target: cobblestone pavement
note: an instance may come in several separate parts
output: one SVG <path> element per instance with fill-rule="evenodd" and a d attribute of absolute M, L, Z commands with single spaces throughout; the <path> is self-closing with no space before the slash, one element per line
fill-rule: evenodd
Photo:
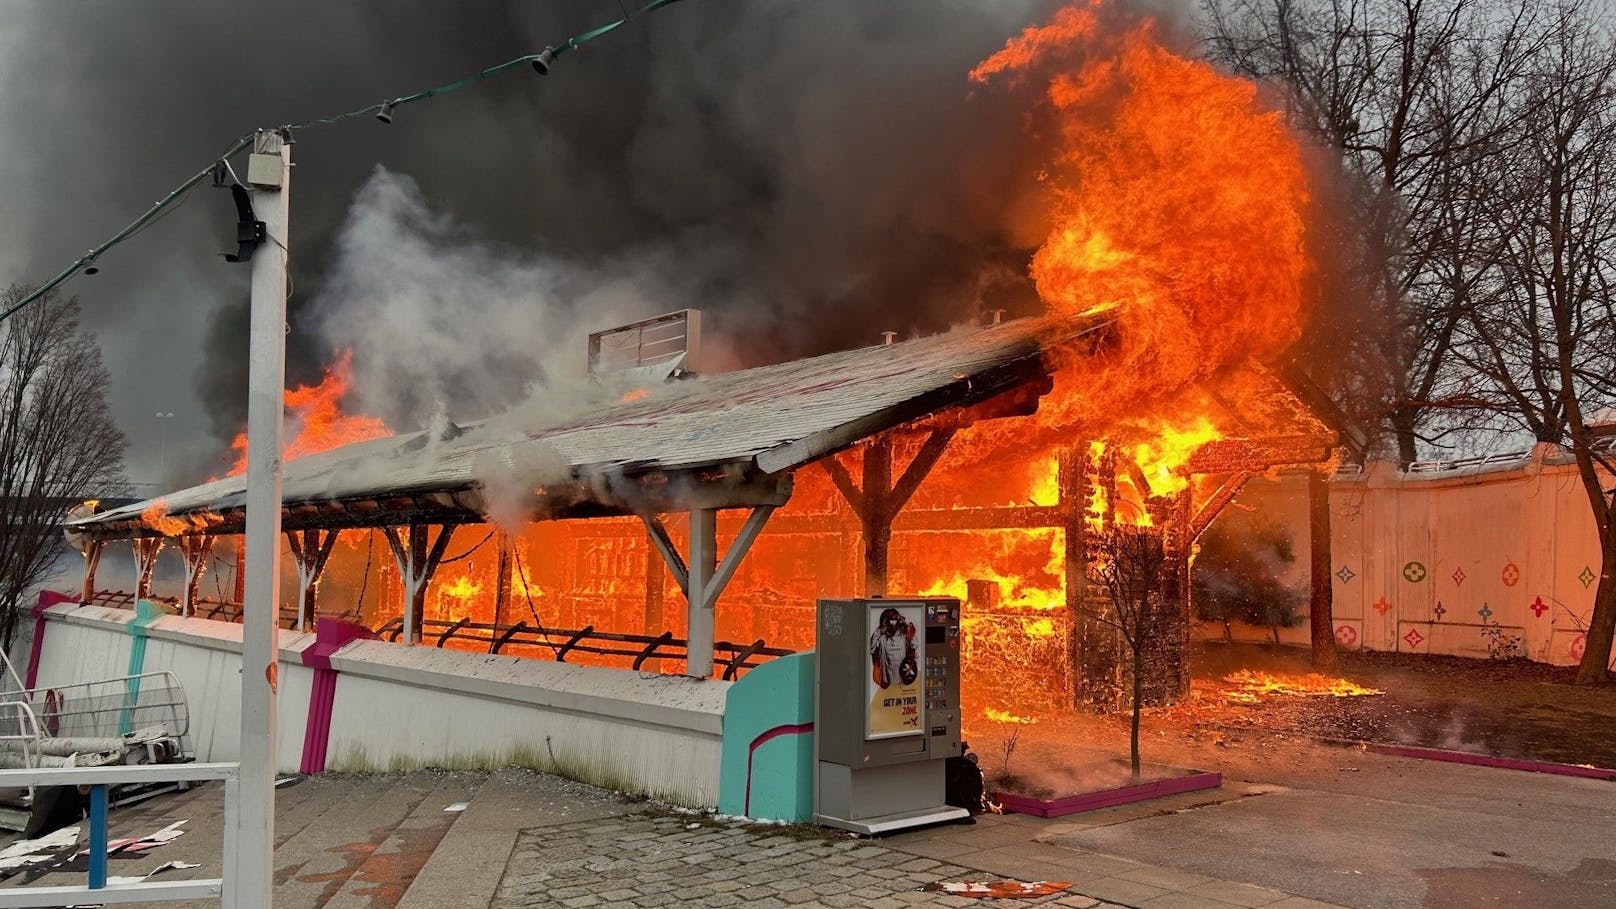
<path fill-rule="evenodd" d="M 982 872 L 889 849 L 866 840 L 827 837 L 800 829 L 740 827 L 675 815 L 638 814 L 524 830 L 520 835 L 493 905 L 497 909 L 536 906 L 590 907 L 745 906 L 751 909 L 782 907 L 831 907 L 982 906 L 981 901 L 920 889 L 936 882 L 994 879 Z M 1067 907 L 1109 907 L 1113 905 L 1070 892 L 1014 902 L 1018 905 L 1049 905 Z"/>

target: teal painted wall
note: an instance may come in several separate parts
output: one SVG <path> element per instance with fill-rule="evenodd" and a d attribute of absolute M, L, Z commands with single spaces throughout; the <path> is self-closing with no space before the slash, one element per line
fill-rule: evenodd
<path fill-rule="evenodd" d="M 764 820 L 810 821 L 813 804 L 812 782 L 814 697 L 814 653 L 808 652 L 777 658 L 750 671 L 731 686 L 725 700 L 719 807 L 721 813 Z M 753 744 L 773 730 L 778 733 L 753 749 Z M 797 732 L 790 727 L 810 727 Z"/>

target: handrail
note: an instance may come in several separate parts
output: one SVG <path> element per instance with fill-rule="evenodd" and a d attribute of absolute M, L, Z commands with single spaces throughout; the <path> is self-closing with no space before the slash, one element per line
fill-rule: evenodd
<path fill-rule="evenodd" d="M 579 630 L 570 637 L 567 641 L 556 653 L 555 658 L 556 662 L 565 662 L 565 657 L 578 643 L 582 638 L 594 632 L 594 625 L 586 625 L 584 628 Z"/>
<path fill-rule="evenodd" d="M 496 639 L 492 640 L 490 652 L 494 654 L 498 654 L 503 646 L 510 641 L 513 636 L 524 630 L 531 630 L 525 621 L 519 621 L 516 625 L 508 627 L 506 631 Z"/>
<path fill-rule="evenodd" d="M 0 888 L 0 909 L 106 903 L 171 902 L 185 900 L 222 898 L 222 909 L 235 909 L 235 895 L 224 878 L 108 885 L 108 832 L 107 828 L 108 786 L 115 785 L 223 780 L 225 784 L 223 844 L 224 865 L 227 869 L 236 849 L 235 832 L 239 793 L 239 764 L 229 763 L 191 763 L 187 764 L 128 765 L 60 768 L 0 769 L 0 788 L 20 788 L 38 786 L 88 786 L 90 790 L 88 877 L 86 886 L 61 886 Z"/>
<path fill-rule="evenodd" d="M 637 671 L 649 658 L 688 659 L 688 642 L 665 631 L 657 635 L 600 631 L 589 625 L 579 629 L 552 628 L 534 625 L 522 620 L 513 625 L 470 621 L 469 617 L 456 620 L 424 619 L 421 624 L 423 644 L 429 634 L 435 635 L 434 645 L 440 649 L 457 640 L 487 645 L 489 653 L 499 654 L 511 646 L 527 648 L 548 648 L 548 656 L 562 663 L 572 652 L 623 658 Z M 747 645 L 717 640 L 713 645 L 716 655 L 728 654 L 724 678 L 733 679 L 740 670 L 757 667 L 757 657 L 771 658 L 793 654 L 795 650 L 768 646 L 760 639 Z M 404 630 L 401 617 L 393 617 L 380 625 L 372 632 L 380 639 L 396 643 L 401 640 Z M 632 645 L 632 647 L 591 646 L 592 642 Z M 288 609 L 283 609 L 283 617 L 294 614 Z M 236 621 L 238 617 L 229 615 L 229 620 Z"/>
<path fill-rule="evenodd" d="M 469 618 L 462 618 L 452 625 L 439 635 L 435 646 L 441 650 L 447 640 L 454 636 L 454 634 L 469 623 L 470 619 Z"/>
<path fill-rule="evenodd" d="M 735 655 L 727 664 L 722 676 L 723 680 L 733 680 L 738 669 L 743 665 L 745 660 L 763 649 L 765 642 L 761 637 L 743 649 L 737 651 Z"/>
<path fill-rule="evenodd" d="M 645 660 L 649 657 L 661 646 L 672 641 L 674 637 L 672 631 L 665 631 L 657 639 L 653 641 L 635 658 L 631 668 L 636 671 L 640 670 Z"/>

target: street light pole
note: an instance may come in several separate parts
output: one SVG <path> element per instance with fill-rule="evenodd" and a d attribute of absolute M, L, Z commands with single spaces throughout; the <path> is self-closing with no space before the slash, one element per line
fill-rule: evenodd
<path fill-rule="evenodd" d="M 176 415 L 171 412 L 157 412 L 155 416 L 159 423 L 160 429 L 160 462 L 163 473 L 162 483 L 166 484 L 168 480 L 167 472 L 168 468 L 166 457 L 166 431 L 167 421 L 172 419 Z"/>
<path fill-rule="evenodd" d="M 247 178 L 254 188 L 254 213 L 265 225 L 266 240 L 253 254 L 250 322 L 247 491 L 245 522 L 246 559 L 241 690 L 240 778 L 234 875 L 227 876 L 226 907 L 270 907 L 273 899 L 274 779 L 276 768 L 276 721 L 281 515 L 281 439 L 284 397 L 287 244 L 288 237 L 290 149 L 279 132 L 266 130 L 257 132 Z"/>

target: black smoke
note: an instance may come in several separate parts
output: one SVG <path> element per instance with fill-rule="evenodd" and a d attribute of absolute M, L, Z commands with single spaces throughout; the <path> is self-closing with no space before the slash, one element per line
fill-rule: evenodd
<path fill-rule="evenodd" d="M 589 307 L 591 285 L 633 274 L 635 296 L 658 311 L 699 305 L 735 360 L 764 361 L 870 342 L 885 328 L 905 334 L 944 327 L 986 306 L 1032 307 L 1024 265 L 1040 237 L 1031 203 L 1037 156 L 1015 106 L 973 90 L 964 73 L 1050 6 L 1046 2 L 685 0 L 562 58 L 548 77 L 517 71 L 439 100 L 399 109 L 390 127 L 369 118 L 298 133 L 294 150 L 290 375 L 311 382 L 344 339 L 334 336 L 354 275 L 351 208 L 383 174 L 405 181 L 434 222 L 426 236 L 498 261 L 566 275 L 532 307 L 533 349 L 543 351 L 559 332 L 600 327 Z M 45 278 L 122 225 L 250 127 L 296 122 L 424 88 L 537 49 L 621 14 L 618 2 L 327 3 L 296 0 L 265 6 L 174 0 L 94 4 L 39 1 L 0 8 L 0 209 L 9 229 L 0 250 L 0 283 Z M 158 479 L 153 411 L 178 412 L 167 431 L 171 481 L 217 471 L 218 451 L 244 424 L 247 271 L 216 256 L 231 247 L 232 215 L 225 192 L 202 188 L 179 210 L 102 260 L 102 274 L 68 285 L 84 302 L 118 384 L 114 404 L 137 446 L 154 450 L 132 459 L 131 474 Z M 476 382 L 434 390 L 451 414 L 497 405 Z M 397 425 L 422 420 L 422 396 L 368 402 Z M 501 365 L 513 395 L 534 380 L 536 361 Z M 479 300 L 454 300 L 471 317 Z"/>

